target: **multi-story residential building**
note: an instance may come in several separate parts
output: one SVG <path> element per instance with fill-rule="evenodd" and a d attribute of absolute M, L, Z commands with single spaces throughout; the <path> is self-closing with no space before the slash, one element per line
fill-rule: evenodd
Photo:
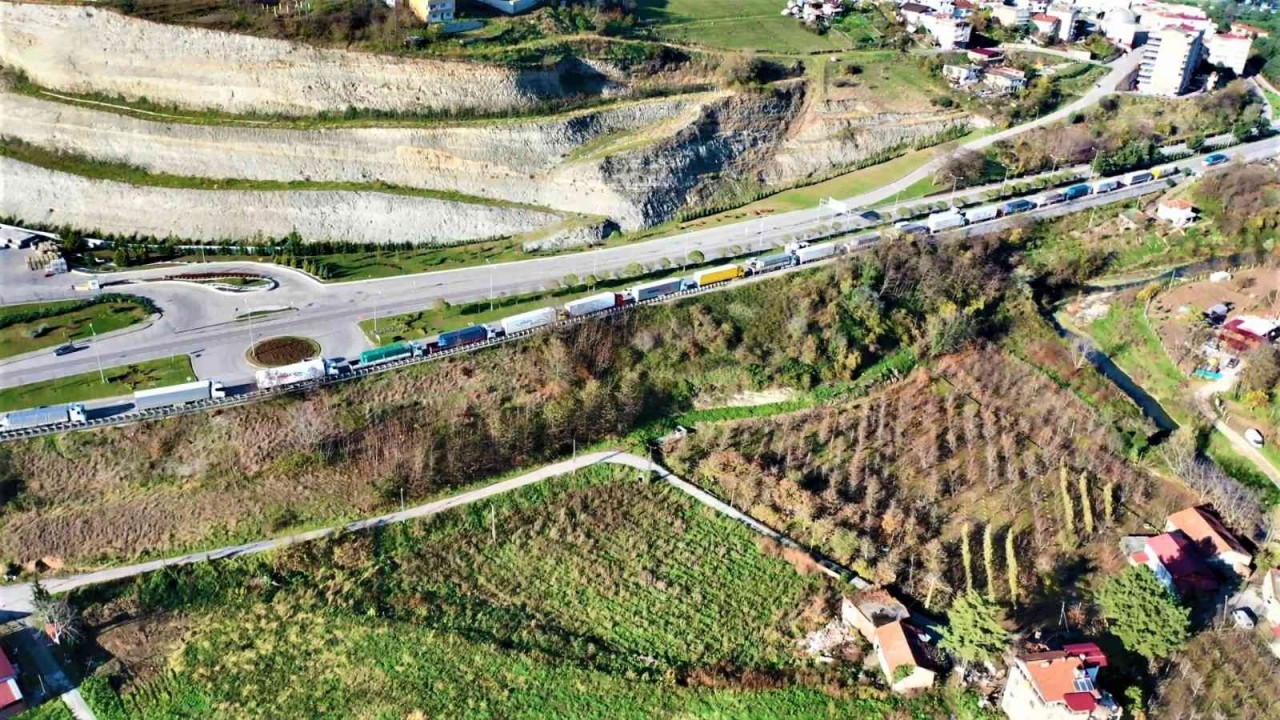
<path fill-rule="evenodd" d="M 1037 37 L 1052 40 L 1058 36 L 1060 25 L 1060 20 L 1056 17 L 1043 13 L 1036 13 L 1031 19 Z"/>
<path fill-rule="evenodd" d="M 1092 642 L 1064 646 L 1062 650 L 1029 654 L 1016 658 L 1010 663 L 1008 680 L 1001 698 L 1001 707 L 1012 720 L 1119 720 L 1122 710 L 1108 694 L 1097 688 L 1097 671 L 1108 666 L 1108 660 L 1099 647 Z"/>
<path fill-rule="evenodd" d="M 1014 5 L 1002 4 L 992 7 L 992 17 L 1004 27 L 1024 27 L 1031 23 L 1031 10 L 1027 5 L 1023 4 Z"/>
<path fill-rule="evenodd" d="M 939 48 L 943 50 L 963 49 L 967 46 L 971 36 L 972 26 L 967 20 L 946 16 L 933 15 L 925 16 L 922 20 L 924 25 L 933 37 Z"/>
<path fill-rule="evenodd" d="M 1252 37 L 1246 34 L 1226 33 L 1216 33 L 1206 38 L 1205 45 L 1208 62 L 1215 65 L 1232 69 L 1238 76 L 1243 73 L 1251 52 Z"/>
<path fill-rule="evenodd" d="M 1045 14 L 1059 19 L 1057 38 L 1062 41 L 1068 43 L 1074 41 L 1076 27 L 1079 20 L 1079 12 L 1075 7 L 1063 4 L 1051 6 Z"/>
<path fill-rule="evenodd" d="M 1186 90 L 1203 54 L 1202 32 L 1180 26 L 1172 26 L 1150 33 L 1143 60 L 1138 73 L 1138 90 L 1144 93 L 1167 96 L 1177 96 Z"/>
<path fill-rule="evenodd" d="M 1104 37 L 1116 45 L 1126 49 L 1131 49 L 1136 46 L 1140 29 L 1136 15 L 1130 10 L 1126 8 L 1119 8 L 1114 10 L 1107 12 L 1102 22 L 1101 27 Z"/>
<path fill-rule="evenodd" d="M 455 13 L 456 5 L 455 0 L 408 0 L 408 6 L 419 20 L 429 23 L 441 23 L 453 20 Z"/>
<path fill-rule="evenodd" d="M 1193 543 L 1200 554 L 1210 563 L 1225 571 L 1233 573 L 1242 579 L 1250 575 L 1253 557 L 1234 534 L 1207 508 L 1193 506 L 1168 515 L 1165 528 L 1166 532 L 1180 531 Z"/>

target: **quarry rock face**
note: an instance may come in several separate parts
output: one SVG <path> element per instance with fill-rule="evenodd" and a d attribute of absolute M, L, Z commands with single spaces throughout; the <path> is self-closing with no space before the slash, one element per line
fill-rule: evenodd
<path fill-rule="evenodd" d="M 517 69 L 472 63 L 410 58 L 318 48 L 292 42 L 151 22 L 87 6 L 2 3 L 0 7 L 0 63 L 24 72 L 32 81 L 54 90 L 77 93 L 98 93 L 134 100 L 143 98 L 162 104 L 235 113 L 276 113 L 307 116 L 322 111 L 343 111 L 350 107 L 391 111 L 498 112 L 517 110 L 558 98 L 584 93 L 610 95 L 626 90 L 585 63 L 542 69 Z"/>
<path fill-rule="evenodd" d="M 374 192 L 294 190 L 260 191 L 181 189 L 139 186 L 87 178 L 49 170 L 0 156 L 0 176 L 5 177 L 5 191 L 0 194 L 0 214 L 56 225 L 65 224 L 106 233 L 134 234 L 201 240 L 250 240 L 284 236 L 296 230 L 305 241 L 404 242 L 451 244 L 519 234 L 558 224 L 562 219 L 554 214 L 525 209 L 453 202 L 439 199 Z"/>

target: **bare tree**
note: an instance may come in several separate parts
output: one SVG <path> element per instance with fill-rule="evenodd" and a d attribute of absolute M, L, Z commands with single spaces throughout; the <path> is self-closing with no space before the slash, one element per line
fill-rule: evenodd
<path fill-rule="evenodd" d="M 56 644 L 75 644 L 81 637 L 80 618 L 74 607 L 62 599 L 53 597 L 37 580 L 32 585 L 32 600 L 33 610 L 31 616 L 32 622 L 46 631 Z"/>

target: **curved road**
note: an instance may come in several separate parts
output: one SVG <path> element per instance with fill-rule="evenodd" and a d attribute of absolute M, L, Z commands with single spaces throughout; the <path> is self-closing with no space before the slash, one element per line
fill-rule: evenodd
<path fill-rule="evenodd" d="M 654 474 L 699 502 L 786 546 L 809 551 L 783 535 L 680 478 L 648 459 L 620 451 L 602 451 L 585 454 L 473 490 L 399 511 L 316 530 L 264 540 L 87 573 L 41 580 L 42 584 L 51 593 L 62 593 L 90 585 L 130 578 L 163 568 L 264 552 L 341 533 L 359 531 L 430 516 L 601 463 L 615 464 Z M 31 611 L 31 585 L 0 585 L 0 612 L 25 614 Z M 850 578 L 855 585 L 863 586 L 864 582 L 851 571 L 823 557 L 810 554 L 823 569 L 832 576 Z"/>

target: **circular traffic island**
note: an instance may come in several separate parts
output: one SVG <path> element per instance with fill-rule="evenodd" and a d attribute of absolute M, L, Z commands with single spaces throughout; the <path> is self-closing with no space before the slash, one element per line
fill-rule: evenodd
<path fill-rule="evenodd" d="M 250 363 L 262 367 L 277 367 L 291 364 L 318 357 L 321 349 L 318 343 L 308 338 L 293 336 L 280 336 L 259 341 L 251 347 L 247 353 L 247 358 Z"/>

